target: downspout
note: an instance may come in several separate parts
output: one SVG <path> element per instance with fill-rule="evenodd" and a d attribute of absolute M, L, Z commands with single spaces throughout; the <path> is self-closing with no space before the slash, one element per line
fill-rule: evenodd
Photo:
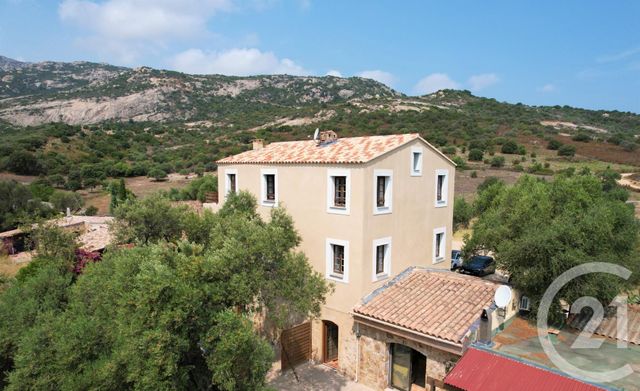
<path fill-rule="evenodd" d="M 356 367 L 355 382 L 358 383 L 359 375 L 360 354 L 360 350 L 359 341 L 361 336 L 360 331 L 359 323 L 357 321 L 356 324 L 356 346 L 357 350 L 356 355 Z"/>

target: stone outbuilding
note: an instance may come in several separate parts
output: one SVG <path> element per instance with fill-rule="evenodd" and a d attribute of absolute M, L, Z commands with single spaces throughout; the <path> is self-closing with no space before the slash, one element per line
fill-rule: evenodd
<path fill-rule="evenodd" d="M 485 335 L 490 339 L 493 330 L 515 313 L 515 307 L 510 302 L 506 309 L 497 311 L 493 303 L 495 291 L 500 285 L 486 280 L 443 270 L 413 267 L 406 270 L 389 282 L 367 296 L 352 311 L 356 325 L 357 345 L 357 381 L 378 390 L 390 388 L 403 390 L 444 389 L 444 378 L 459 359 L 468 345 Z"/>

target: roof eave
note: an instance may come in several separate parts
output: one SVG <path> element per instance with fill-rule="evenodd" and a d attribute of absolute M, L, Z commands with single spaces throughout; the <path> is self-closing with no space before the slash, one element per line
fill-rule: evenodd
<path fill-rule="evenodd" d="M 460 356 L 464 353 L 464 347 L 462 343 L 458 343 L 422 333 L 421 332 L 387 322 L 362 314 L 352 311 L 351 314 L 356 322 L 366 325 L 379 330 L 403 337 L 410 340 L 430 346 L 434 348 Z"/>

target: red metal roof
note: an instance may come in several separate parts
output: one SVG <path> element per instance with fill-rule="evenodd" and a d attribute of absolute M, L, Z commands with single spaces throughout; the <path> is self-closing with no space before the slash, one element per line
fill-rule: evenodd
<path fill-rule="evenodd" d="M 600 391 L 605 389 L 575 379 L 563 376 L 555 372 L 532 365 L 495 353 L 473 348 L 469 348 L 464 354 L 450 373 L 445 377 L 445 383 L 463 390 L 470 391 L 490 390 L 495 391 L 525 390 L 532 391 Z"/>

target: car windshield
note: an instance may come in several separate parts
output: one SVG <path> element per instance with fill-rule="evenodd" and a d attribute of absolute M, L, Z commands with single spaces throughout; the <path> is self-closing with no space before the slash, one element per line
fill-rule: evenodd
<path fill-rule="evenodd" d="M 458 259 L 456 258 L 460 257 L 461 251 L 457 250 L 453 250 L 452 253 L 452 259 Z"/>

